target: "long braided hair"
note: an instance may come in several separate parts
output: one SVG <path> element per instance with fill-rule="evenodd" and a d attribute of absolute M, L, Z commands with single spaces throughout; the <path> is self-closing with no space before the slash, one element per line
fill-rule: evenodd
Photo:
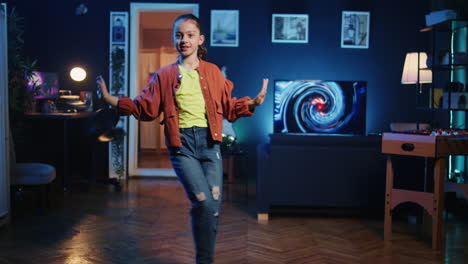
<path fill-rule="evenodd" d="M 201 24 L 199 18 L 192 14 L 185 14 L 176 18 L 173 25 L 174 31 L 175 29 L 177 24 L 182 21 L 192 20 L 197 27 L 200 31 L 200 34 L 203 35 L 203 30 L 202 32 Z M 205 48 L 204 44 L 198 46 L 197 55 L 200 58 L 204 60 L 206 60 L 206 59 L 208 52 L 206 47 Z"/>

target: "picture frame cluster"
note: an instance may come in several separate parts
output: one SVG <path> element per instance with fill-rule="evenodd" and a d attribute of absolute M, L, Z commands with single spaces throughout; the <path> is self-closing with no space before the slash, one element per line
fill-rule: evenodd
<path fill-rule="evenodd" d="M 309 14 L 272 14 L 271 43 L 309 43 Z M 370 12 L 366 11 L 342 11 L 341 24 L 341 48 L 350 48 L 365 49 L 369 48 L 369 44 Z M 210 46 L 214 47 L 239 47 L 239 10 L 211 10 Z"/>

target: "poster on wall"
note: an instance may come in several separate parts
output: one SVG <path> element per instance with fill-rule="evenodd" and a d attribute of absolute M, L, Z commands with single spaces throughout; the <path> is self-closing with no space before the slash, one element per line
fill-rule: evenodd
<path fill-rule="evenodd" d="M 308 43 L 308 14 L 272 14 L 272 43 Z"/>
<path fill-rule="evenodd" d="M 230 47 L 239 47 L 239 10 L 211 10 L 211 27 L 210 42 L 211 46 Z"/>
<path fill-rule="evenodd" d="M 125 13 L 117 12 L 113 12 L 113 14 L 111 14 L 111 18 L 112 28 L 111 27 L 112 42 L 122 42 L 122 43 L 126 41 L 125 36 L 126 36 L 125 32 L 125 28 L 128 23 L 127 22 L 127 16 Z"/>
<path fill-rule="evenodd" d="M 341 48 L 360 48 L 364 49 L 368 48 L 369 44 L 369 34 L 370 14 L 369 12 L 359 11 L 343 11 L 342 14 L 341 42 Z"/>

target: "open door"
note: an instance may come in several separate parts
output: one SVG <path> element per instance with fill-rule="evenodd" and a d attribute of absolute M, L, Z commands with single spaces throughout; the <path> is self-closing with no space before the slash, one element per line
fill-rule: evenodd
<path fill-rule="evenodd" d="M 130 97 L 133 98 L 139 94 L 144 86 L 148 81 L 150 74 L 156 71 L 160 68 L 176 61 L 177 57 L 177 53 L 172 43 L 172 25 L 175 18 L 182 14 L 192 13 L 198 17 L 198 4 L 141 3 L 131 3 L 130 14 L 130 83 L 129 87 Z M 169 158 L 165 143 L 163 128 L 159 123 L 160 119 L 150 122 L 140 122 L 130 117 L 129 124 L 128 160 L 129 176 L 160 176 L 175 177 L 176 175 L 170 164 Z"/>

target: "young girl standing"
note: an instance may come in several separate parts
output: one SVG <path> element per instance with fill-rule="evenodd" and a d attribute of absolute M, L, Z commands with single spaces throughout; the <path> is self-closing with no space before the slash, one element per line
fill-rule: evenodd
<path fill-rule="evenodd" d="M 223 116 L 232 122 L 240 117 L 251 116 L 255 108 L 263 103 L 267 92 L 268 79 L 264 79 L 262 88 L 259 94 L 253 99 L 246 97 L 240 99 L 230 98 L 233 85 L 230 81 L 225 79 L 218 67 L 204 60 L 206 56 L 206 49 L 203 45 L 205 38 L 201 31 L 199 19 L 190 13 L 177 17 L 173 26 L 173 40 L 175 47 L 179 54 L 178 62 L 160 69 L 137 97 L 133 100 L 127 97 L 117 97 L 109 95 L 105 82 L 102 77 L 98 77 L 97 82 L 101 87 L 103 98 L 109 104 L 116 107 L 121 115 L 133 115 L 137 120 L 148 121 L 156 119 L 160 114 L 164 114 L 165 135 L 172 165 L 191 202 L 191 213 L 192 230 L 196 253 L 196 263 L 213 263 L 216 235 L 221 204 L 222 176 L 222 163 L 220 149 L 220 143 L 222 139 L 222 128 Z"/>

